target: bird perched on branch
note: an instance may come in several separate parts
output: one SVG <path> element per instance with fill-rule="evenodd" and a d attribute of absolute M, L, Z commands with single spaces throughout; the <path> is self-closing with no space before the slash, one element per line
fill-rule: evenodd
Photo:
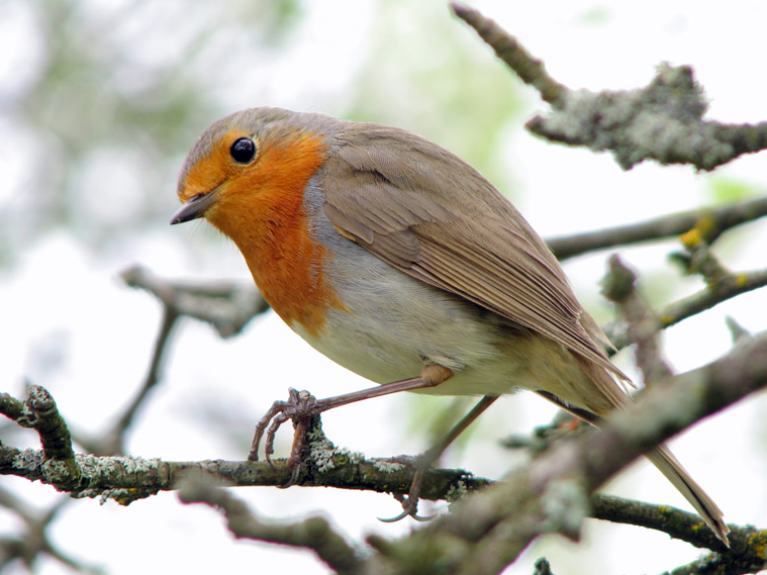
<path fill-rule="evenodd" d="M 278 403 L 260 425 L 251 456 L 257 458 L 258 441 L 272 416 L 279 422 L 365 398 L 405 390 L 432 394 L 485 396 L 464 422 L 442 445 L 441 449 L 498 396 L 523 388 L 537 393 L 595 425 L 612 410 L 630 402 L 620 383 L 629 380 L 604 354 L 605 335 L 575 297 L 555 256 L 511 203 L 471 166 L 437 145 L 404 130 L 376 124 L 349 122 L 318 114 L 300 113 L 274 108 L 256 108 L 236 113 L 213 124 L 202 136 L 185 161 L 177 192 L 184 205 L 173 217 L 171 224 L 203 217 L 234 241 L 244 256 L 258 288 L 279 316 L 312 346 L 341 365 L 382 386 L 317 402 L 295 392 L 291 402 Z M 726 543 L 728 530 L 716 505 L 663 445 L 647 455 L 694 507 L 719 538 Z M 402 515 L 415 514 L 420 483 L 416 479 Z"/>

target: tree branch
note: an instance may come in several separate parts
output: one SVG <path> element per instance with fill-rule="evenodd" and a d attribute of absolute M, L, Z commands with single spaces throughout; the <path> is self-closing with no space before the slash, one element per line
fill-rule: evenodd
<path fill-rule="evenodd" d="M 711 170 L 743 154 L 764 150 L 767 146 L 767 123 L 732 125 L 702 120 L 707 108 L 702 89 L 694 80 L 692 68 L 688 66 L 673 67 L 661 63 L 655 78 L 646 88 L 623 91 L 604 91 L 596 93 L 583 89 L 577 91 L 569 89 L 546 74 L 541 62 L 530 55 L 514 37 L 477 11 L 454 3 L 453 11 L 477 31 L 503 61 L 526 83 L 536 88 L 544 100 L 553 105 L 549 117 L 537 116 L 526 124 L 528 131 L 554 142 L 587 147 L 595 151 L 611 151 L 617 162 L 624 169 L 629 169 L 647 159 L 653 159 L 661 164 L 690 164 L 701 170 Z"/>
<path fill-rule="evenodd" d="M 237 539 L 249 539 L 310 549 L 330 568 L 337 573 L 346 574 L 356 573 L 361 565 L 361 557 L 358 551 L 347 543 L 343 537 L 335 532 L 325 518 L 315 517 L 291 523 L 271 521 L 264 522 L 248 509 L 246 504 L 232 496 L 229 492 L 219 488 L 209 482 L 199 481 L 184 481 L 178 494 L 183 503 L 205 503 L 220 510 L 227 520 L 228 529 Z"/>
<path fill-rule="evenodd" d="M 111 429 L 98 437 L 87 437 L 82 434 L 76 434 L 75 440 L 92 454 L 97 455 L 120 455 L 124 454 L 125 433 L 132 424 L 139 409 L 148 397 L 151 390 L 160 382 L 165 351 L 170 341 L 173 329 L 179 317 L 178 313 L 175 308 L 165 306 L 161 325 L 156 339 L 153 353 L 145 380 L 136 396 L 117 419 Z"/>
<path fill-rule="evenodd" d="M 457 3 L 451 3 L 450 6 L 455 14 L 475 29 L 482 39 L 494 49 L 498 57 L 518 75 L 522 81 L 538 90 L 543 100 L 557 107 L 568 90 L 565 86 L 554 80 L 546 71 L 542 61 L 533 57 L 518 41 L 515 37 L 509 34 L 499 26 L 491 19 L 485 17 L 478 11 Z"/>
<path fill-rule="evenodd" d="M 48 482 L 61 491 L 70 491 L 81 481 L 81 471 L 72 448 L 70 432 L 51 395 L 42 386 L 28 385 L 28 399 L 24 402 L 18 400 L 5 393 L 0 393 L 0 412 L 16 422 L 21 426 L 35 429 L 39 435 L 43 450 L 39 460 L 41 471 L 45 473 Z M 23 459 L 16 462 L 21 463 Z"/>
<path fill-rule="evenodd" d="M 712 544 L 712 537 L 708 529 L 701 529 L 701 520 L 697 515 L 664 505 L 654 505 L 603 494 L 595 494 L 591 499 L 591 517 L 607 521 L 644 527 L 666 533 L 672 537 L 685 541 L 699 548 L 710 548 Z M 731 552 L 709 556 L 719 558 L 720 565 L 728 565 L 730 569 L 721 569 L 717 572 L 738 573 L 756 572 L 764 568 L 765 558 L 761 550 L 767 543 L 767 532 L 750 527 L 734 527 L 728 535 L 731 546 Z M 737 571 L 733 566 L 739 566 Z"/>
<path fill-rule="evenodd" d="M 705 230 L 707 241 L 712 242 L 727 230 L 763 217 L 767 215 L 767 195 L 731 205 L 716 207 L 708 207 L 696 210 L 676 213 L 643 222 L 567 236 L 550 238 L 546 242 L 560 261 L 589 252 L 624 245 L 628 245 L 653 240 L 674 238 L 695 228 Z"/>
<path fill-rule="evenodd" d="M 360 573 L 412 572 L 415 564 L 421 573 L 498 573 L 538 535 L 555 531 L 576 538 L 582 520 L 588 513 L 590 495 L 606 480 L 643 453 L 693 423 L 737 401 L 749 393 L 767 385 L 767 332 L 741 341 L 727 356 L 706 366 L 670 379 L 669 384 L 650 388 L 639 403 L 609 418 L 602 431 L 559 445 L 500 484 L 475 495 L 470 506 L 459 502 L 450 516 L 445 516 L 405 539 L 390 541 L 374 536 L 368 540 L 380 553 L 364 561 Z M 215 461 L 188 463 L 171 463 L 133 458 L 77 456 L 82 480 L 72 489 L 80 496 L 113 497 L 124 504 L 158 490 L 175 488 L 182 477 L 213 478 L 231 485 L 284 484 L 291 472 L 283 465 Z M 354 455 L 335 450 L 318 457 L 302 479 L 304 485 L 324 485 L 405 493 L 410 485 L 413 469 L 396 460 L 363 460 Z M 0 471 L 49 482 L 45 465 L 38 464 L 42 457 L 5 446 L 0 451 Z M 469 475 L 438 471 L 429 474 L 444 483 L 437 491 L 459 493 L 479 486 Z M 716 550 L 722 546 L 707 530 L 700 530 L 700 542 Z M 4 401 L 12 407 L 2 410 L 22 420 L 18 403 Z M 427 497 L 434 497 L 434 491 L 426 490 Z"/>
<path fill-rule="evenodd" d="M 636 290 L 636 275 L 622 263 L 619 257 L 614 255 L 609 258 L 609 271 L 603 282 L 603 295 L 616 304 L 627 326 L 626 335 L 628 343 L 636 344 L 635 355 L 637 365 L 640 369 L 647 384 L 672 377 L 674 373 L 664 359 L 658 335 L 662 328 L 661 322 L 652 312 Z"/>
<path fill-rule="evenodd" d="M 135 266 L 122 273 L 123 280 L 130 286 L 144 289 L 156 296 L 165 306 L 177 314 L 191 317 L 211 324 L 223 338 L 238 334 L 252 318 L 268 310 L 269 305 L 252 285 L 240 286 L 228 283 L 197 285 L 186 283 L 176 283 L 163 280 L 140 266 Z"/>

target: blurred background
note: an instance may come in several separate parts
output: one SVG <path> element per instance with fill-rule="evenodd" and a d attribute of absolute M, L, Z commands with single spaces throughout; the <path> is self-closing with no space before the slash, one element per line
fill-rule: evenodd
<path fill-rule="evenodd" d="M 471 29 L 451 15 L 444 1 L 360 0 L 313 2 L 306 0 L 0 0 L 0 390 L 23 397 L 25 378 L 50 390 L 71 426 L 82 433 L 102 433 L 135 393 L 146 371 L 162 310 L 150 295 L 125 287 L 118 274 L 137 263 L 168 279 L 251 281 L 236 247 L 203 223 L 171 228 L 167 222 L 177 207 L 174 181 L 186 154 L 210 122 L 242 108 L 270 105 L 396 125 L 424 135 L 468 160 L 511 198 L 541 234 L 549 237 L 637 221 L 672 212 L 740 200 L 765 193 L 766 155 L 743 157 L 709 175 L 685 167 L 663 168 L 648 164 L 623 173 L 610 157 L 542 142 L 523 131 L 524 121 L 547 108 L 502 65 Z M 762 37 L 767 5 L 756 0 L 721 2 L 553 0 L 538 2 L 471 2 L 520 39 L 556 79 L 573 88 L 628 89 L 649 83 L 659 62 L 693 65 L 711 103 L 708 117 L 725 122 L 765 121 Z M 130 454 L 168 460 L 245 459 L 255 420 L 292 385 L 321 397 L 363 388 L 369 384 L 316 353 L 270 313 L 255 319 L 240 337 L 223 341 L 208 326 L 184 319 L 177 330 L 162 382 L 144 406 L 127 439 Z M 49 532 L 56 545 L 82 564 L 111 573 L 236 571 L 325 573 L 311 553 L 232 540 L 218 514 L 208 508 L 182 506 L 171 492 L 126 507 L 86 499 L 65 505 Z M 765 398 L 754 398 L 698 426 L 674 442 L 674 451 L 734 523 L 766 526 Z M 534 559 L 545 554 L 557 575 L 661 572 L 695 559 L 697 550 L 648 530 L 587 521 L 579 546 L 555 536 L 539 540 L 507 573 L 532 573 Z M 428 447 L 445 413 L 459 408 L 451 399 L 401 396 L 346 407 L 323 416 L 326 433 L 336 444 L 374 456 L 418 453 Z M 289 489 L 237 489 L 259 515 L 287 519 L 323 514 L 357 542 L 370 532 L 394 537 L 412 530 L 413 523 L 380 524 L 375 518 L 397 515 L 400 506 L 389 496 L 296 487 Z M 499 401 L 442 461 L 495 479 L 525 459 L 521 454 L 504 452 L 497 441 L 549 422 L 556 411 L 539 398 L 522 394 Z M 680 372 L 707 363 L 729 350 L 728 314 L 752 332 L 767 328 L 767 295 L 761 289 L 669 329 L 664 337 L 669 361 Z M 640 273 L 647 298 L 657 307 L 703 288 L 699 278 L 684 278 L 666 259 L 676 243 L 662 242 L 618 251 Z M 729 233 L 717 243 L 717 255 L 733 271 L 767 268 L 767 222 L 756 222 Z M 656 470 L 641 462 L 607 486 L 617 495 L 688 507 Z M 569 261 L 565 267 L 584 305 L 603 323 L 613 312 L 597 292 L 607 252 Z M 51 488 L 4 476 L 0 485 L 42 512 L 63 497 Z M 38 447 L 35 435 L 5 424 L 2 439 L 16 446 Z M 13 513 L 0 511 L 0 538 L 22 534 L 23 526 Z M 58 561 L 41 556 L 35 571 L 45 575 L 72 572 Z M 285 429 L 278 438 L 278 455 L 285 454 L 291 434 Z M 623 352 L 615 361 L 634 375 L 630 353 Z M 4 572 L 26 572 L 19 563 Z"/>

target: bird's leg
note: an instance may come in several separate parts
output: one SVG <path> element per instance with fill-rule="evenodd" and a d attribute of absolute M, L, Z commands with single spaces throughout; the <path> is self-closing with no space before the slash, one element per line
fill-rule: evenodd
<path fill-rule="evenodd" d="M 370 398 L 383 396 L 402 391 L 407 391 L 436 386 L 453 376 L 453 372 L 447 368 L 437 365 L 429 365 L 424 367 L 419 377 L 398 381 L 359 391 L 323 399 L 318 401 L 307 391 L 300 391 L 290 388 L 288 401 L 276 401 L 256 426 L 254 438 L 248 457 L 248 461 L 257 461 L 260 442 L 266 431 L 266 441 L 265 454 L 267 461 L 271 462 L 271 456 L 274 452 L 273 443 L 276 432 L 280 425 L 289 419 L 293 420 L 296 429 L 288 465 L 294 469 L 291 479 L 285 486 L 290 486 L 296 482 L 300 465 L 301 454 L 306 441 L 306 434 L 312 417 L 333 408 Z"/>
<path fill-rule="evenodd" d="M 418 459 L 414 476 L 407 496 L 397 497 L 403 508 L 403 512 L 393 518 L 380 520 L 386 522 L 396 522 L 408 516 L 420 521 L 431 519 L 431 517 L 422 517 L 417 515 L 417 509 L 421 490 L 428 470 L 434 464 L 449 445 L 491 405 L 495 402 L 498 396 L 484 396 L 469 413 L 465 416 L 437 443 L 421 455 Z"/>

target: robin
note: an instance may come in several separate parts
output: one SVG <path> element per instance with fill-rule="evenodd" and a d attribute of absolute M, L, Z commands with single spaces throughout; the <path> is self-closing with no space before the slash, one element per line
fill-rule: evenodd
<path fill-rule="evenodd" d="M 630 401 L 623 389 L 629 378 L 610 362 L 603 348 L 610 344 L 594 320 L 579 304 L 555 256 L 512 204 L 478 172 L 456 156 L 428 140 L 398 128 L 369 123 L 350 122 L 323 115 L 263 107 L 238 112 L 214 123 L 193 147 L 179 176 L 178 195 L 184 206 L 173 216 L 172 225 L 202 217 L 235 242 L 245 259 L 259 290 L 277 313 L 301 338 L 334 361 L 381 386 L 323 401 L 291 390 L 292 402 L 276 404 L 259 426 L 251 458 L 257 458 L 258 440 L 272 417 L 271 436 L 281 422 L 300 412 L 319 412 L 341 404 L 399 391 L 447 395 L 485 396 L 437 452 L 499 396 L 521 388 L 533 391 L 593 424 Z M 714 533 L 726 544 L 728 531 L 719 509 L 664 445 L 647 456 L 695 508 Z M 414 483 L 403 514 L 415 515 L 418 491 Z"/>

